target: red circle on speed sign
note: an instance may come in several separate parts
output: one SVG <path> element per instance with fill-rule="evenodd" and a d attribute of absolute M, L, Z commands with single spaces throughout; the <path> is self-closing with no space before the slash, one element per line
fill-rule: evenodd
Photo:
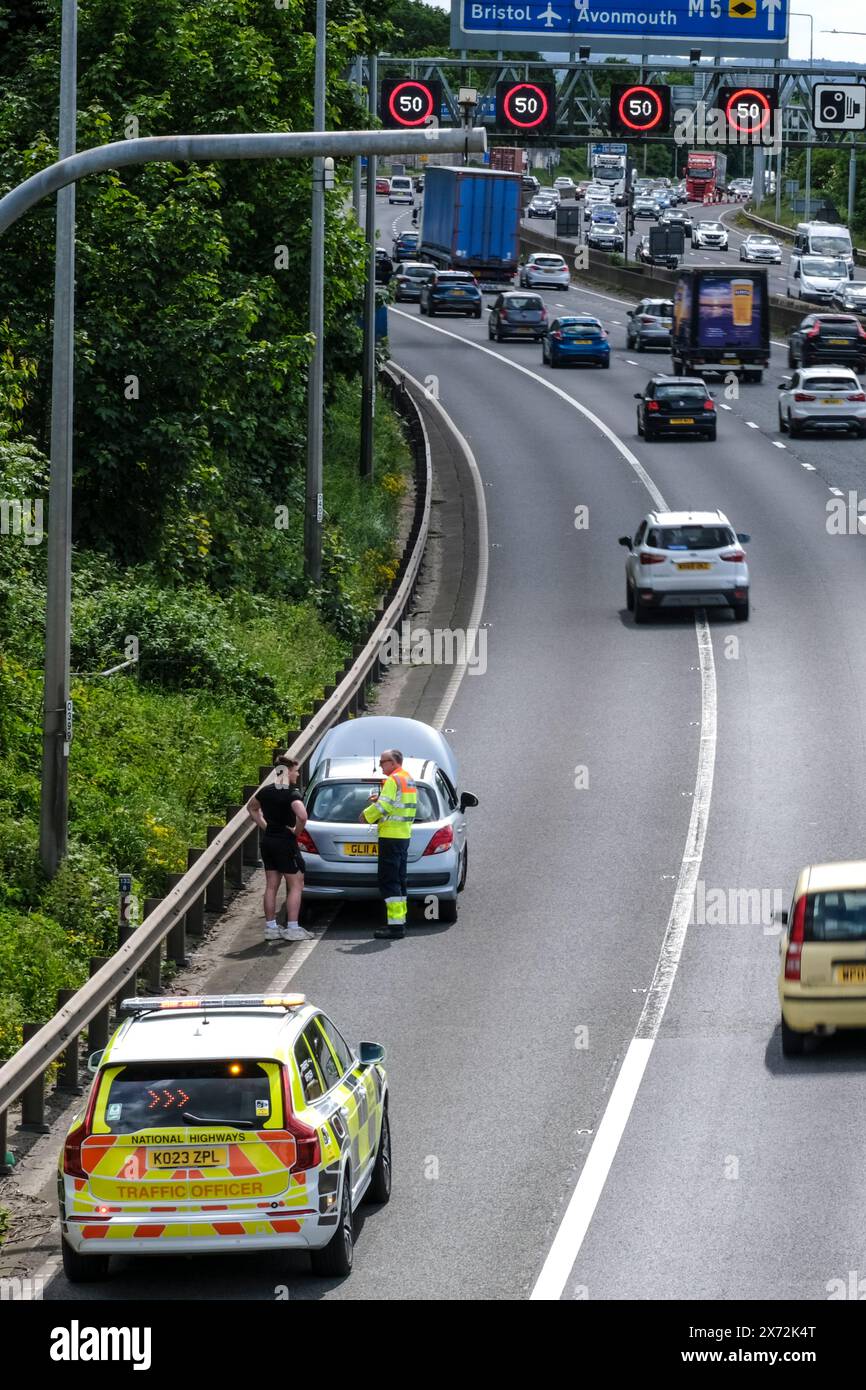
<path fill-rule="evenodd" d="M 618 117 L 624 125 L 635 131 L 645 131 L 650 130 L 661 121 L 664 109 L 662 99 L 657 91 L 648 86 L 635 86 L 627 89 L 622 95 L 618 104 Z M 642 97 L 650 101 L 652 110 L 650 114 L 637 121 L 630 118 L 625 109 L 626 103 L 636 96 Z"/>
<path fill-rule="evenodd" d="M 415 81 L 405 81 L 394 88 L 390 96 L 388 104 L 390 115 L 400 124 L 406 126 L 418 126 L 427 121 L 433 113 L 434 98 L 430 89 L 423 84 Z M 421 96 L 425 103 L 425 108 L 421 114 L 410 119 L 397 109 L 396 102 L 401 93 Z"/>
<path fill-rule="evenodd" d="M 750 133 L 756 133 L 764 129 L 771 116 L 771 105 L 765 93 L 756 89 L 747 88 L 734 90 L 725 105 L 725 115 L 728 122 L 737 132 L 746 131 Z M 732 106 L 746 100 L 757 104 L 763 109 L 763 113 L 757 122 L 750 120 L 742 125 L 737 121 L 732 113 Z"/>
<path fill-rule="evenodd" d="M 531 83 L 521 83 L 510 90 L 506 95 L 504 101 L 504 112 L 507 119 L 511 124 L 523 129 L 531 129 L 543 123 L 549 114 L 549 105 L 547 96 L 543 89 Z M 514 114 L 512 107 L 513 101 L 523 93 L 527 93 L 529 100 L 533 97 L 537 99 L 539 108 L 538 113 L 530 119 L 526 119 L 521 115 Z"/>

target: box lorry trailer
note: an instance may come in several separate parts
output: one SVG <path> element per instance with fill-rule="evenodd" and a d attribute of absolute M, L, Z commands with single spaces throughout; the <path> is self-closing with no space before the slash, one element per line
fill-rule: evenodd
<path fill-rule="evenodd" d="M 427 171 L 419 254 L 441 268 L 470 270 L 480 282 L 497 285 L 511 282 L 518 266 L 521 205 L 521 174 L 504 171 L 466 167 L 434 167 Z"/>
<path fill-rule="evenodd" d="M 770 359 L 770 326 L 767 270 L 763 268 L 745 266 L 736 270 L 724 267 L 689 267 L 681 270 L 674 290 L 674 313 L 671 343 L 672 368 L 675 375 L 701 375 L 707 372 L 734 373 L 745 382 L 760 382 Z"/>

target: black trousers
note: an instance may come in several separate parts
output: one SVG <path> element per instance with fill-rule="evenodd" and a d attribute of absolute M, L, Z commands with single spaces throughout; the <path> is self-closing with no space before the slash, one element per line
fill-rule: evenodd
<path fill-rule="evenodd" d="M 392 898 L 405 898 L 407 894 L 407 868 L 409 840 L 385 839 L 380 838 L 378 842 L 378 861 L 377 868 L 378 888 L 383 899 Z"/>

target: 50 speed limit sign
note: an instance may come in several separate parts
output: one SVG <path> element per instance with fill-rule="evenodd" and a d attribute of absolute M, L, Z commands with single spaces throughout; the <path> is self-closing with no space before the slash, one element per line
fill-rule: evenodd
<path fill-rule="evenodd" d="M 421 128 L 440 118 L 442 99 L 441 83 L 437 80 L 387 79 L 382 82 L 380 92 L 380 117 L 385 128 Z"/>
<path fill-rule="evenodd" d="M 519 82 L 501 82 L 497 84 L 496 97 L 496 128 L 504 132 L 516 132 L 530 134 L 538 134 L 555 129 L 556 118 L 555 107 L 555 85 L 550 82 L 523 81 Z"/>

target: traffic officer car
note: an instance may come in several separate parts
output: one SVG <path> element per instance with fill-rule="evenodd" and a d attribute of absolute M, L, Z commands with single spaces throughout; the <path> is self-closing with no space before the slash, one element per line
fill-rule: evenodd
<path fill-rule="evenodd" d="M 456 759 L 444 736 L 423 721 L 389 716 L 364 716 L 339 723 L 325 735 L 310 759 L 310 782 L 304 797 L 309 819 L 297 838 L 305 863 L 304 896 L 305 912 L 314 901 L 339 900 L 378 900 L 376 827 L 360 822 L 361 812 L 378 793 L 384 778 L 377 761 L 384 749 L 397 747 L 404 754 L 403 766 L 417 785 L 417 811 L 409 843 L 407 882 L 409 900 L 436 897 L 440 922 L 456 922 L 458 914 L 458 895 L 466 884 L 468 865 L 466 809 L 479 804 L 476 795 L 460 791 Z"/>
<path fill-rule="evenodd" d="M 735 533 L 725 514 L 717 512 L 649 512 L 642 521 L 634 537 L 621 536 L 618 543 L 628 549 L 626 563 L 626 603 L 637 624 L 645 623 L 652 609 L 680 607 L 726 606 L 732 609 L 737 620 L 747 620 L 749 616 L 749 574 L 746 555 L 742 547 L 751 539 L 747 534 Z"/>
<path fill-rule="evenodd" d="M 809 865 L 802 870 L 796 882 L 790 911 L 781 914 L 785 930 L 780 941 L 780 969 L 778 988 L 781 1010 L 782 1052 L 787 1056 L 802 1054 L 809 1034 L 825 1035 L 840 1029 L 866 1029 L 866 860 Z"/>
<path fill-rule="evenodd" d="M 387 1077 L 382 1046 L 366 1042 L 353 1049 L 329 1017 L 299 994 L 129 998 L 120 1005 L 123 1021 L 102 1053 L 90 1058 L 94 1080 L 83 1110 L 72 1120 L 59 1161 L 58 1184 L 64 1272 L 74 1284 L 105 1278 L 111 1255 L 191 1254 L 296 1249 L 309 1250 L 314 1273 L 348 1276 L 353 1264 L 353 1213 L 363 1199 L 387 1203 L 392 1185 Z"/>

